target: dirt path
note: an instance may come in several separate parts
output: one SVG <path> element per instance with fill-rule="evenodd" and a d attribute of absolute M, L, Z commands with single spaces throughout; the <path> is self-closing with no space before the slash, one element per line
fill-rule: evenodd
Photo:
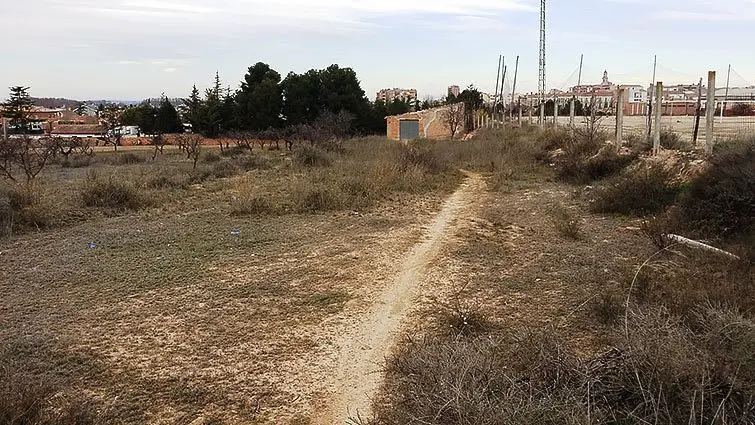
<path fill-rule="evenodd" d="M 369 416 L 372 398 L 376 393 L 382 379 L 381 364 L 390 353 L 401 330 L 404 319 L 416 304 L 419 295 L 419 289 L 429 263 L 436 257 L 448 238 L 454 234 L 457 220 L 475 215 L 479 206 L 478 200 L 485 189 L 485 183 L 479 174 L 468 174 L 467 178 L 457 191 L 444 202 L 441 210 L 427 228 L 422 240 L 406 254 L 401 267 L 390 285 L 383 290 L 379 300 L 361 322 L 342 337 L 338 343 L 340 353 L 338 371 L 337 392 L 330 410 L 322 415 L 316 423 L 323 425 L 343 424 L 358 412 L 363 418 Z"/>

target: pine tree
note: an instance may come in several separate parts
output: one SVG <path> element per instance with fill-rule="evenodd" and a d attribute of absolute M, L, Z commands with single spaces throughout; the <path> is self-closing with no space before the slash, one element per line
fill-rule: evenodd
<path fill-rule="evenodd" d="M 30 115 L 33 103 L 29 94 L 29 87 L 17 86 L 12 86 L 10 90 L 9 100 L 3 104 L 3 116 L 9 119 L 10 126 L 15 128 L 18 133 L 25 134 L 29 131 Z"/>
<path fill-rule="evenodd" d="M 188 101 L 188 110 L 187 121 L 191 124 L 193 133 L 203 134 L 203 120 L 202 116 L 203 112 L 204 104 L 196 85 L 193 85 L 191 94 Z"/>
<path fill-rule="evenodd" d="M 156 112 L 156 126 L 158 132 L 170 134 L 183 132 L 183 126 L 177 110 L 175 108 L 165 95 L 162 95 L 159 106 Z"/>

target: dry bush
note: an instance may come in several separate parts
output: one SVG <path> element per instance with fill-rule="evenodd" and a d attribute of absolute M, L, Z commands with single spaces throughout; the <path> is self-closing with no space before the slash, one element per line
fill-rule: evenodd
<path fill-rule="evenodd" d="M 619 322 L 619 319 L 623 317 L 625 302 L 625 294 L 618 289 L 615 285 L 608 285 L 600 291 L 599 295 L 591 302 L 590 312 L 601 324 L 608 325 L 613 325 Z"/>
<path fill-rule="evenodd" d="M 99 423 L 97 411 L 89 404 L 81 401 L 71 402 L 61 408 L 53 408 L 52 402 L 59 390 L 59 383 L 52 377 L 39 377 L 25 371 L 18 363 L 0 359 L 0 425 L 85 425 Z"/>
<path fill-rule="evenodd" d="M 145 208 L 153 204 L 152 200 L 147 195 L 145 191 L 130 181 L 119 179 L 112 175 L 104 179 L 94 172 L 90 172 L 87 176 L 87 180 L 79 193 L 83 207 L 100 208 L 114 212 L 122 212 L 128 210 L 134 211 Z"/>
<path fill-rule="evenodd" d="M 213 151 L 210 151 L 205 153 L 202 157 L 202 161 L 206 163 L 214 163 L 219 162 L 222 158 L 219 154 Z"/>
<path fill-rule="evenodd" d="M 234 176 L 238 174 L 239 170 L 237 166 L 232 162 L 228 161 L 221 161 L 213 164 L 210 170 L 210 176 L 217 178 L 226 178 Z"/>
<path fill-rule="evenodd" d="M 437 300 L 433 300 L 431 314 L 434 318 L 439 335 L 445 335 L 453 338 L 477 336 L 487 334 L 495 328 L 494 324 L 489 321 L 483 313 L 483 307 L 479 304 L 467 298 L 462 298 L 461 295 L 456 295 L 448 302 Z"/>
<path fill-rule="evenodd" d="M 755 311 L 755 266 L 745 261 L 735 262 L 725 258 L 714 257 L 707 253 L 675 246 L 673 250 L 682 252 L 684 256 L 675 254 L 667 258 L 662 257 L 641 273 L 639 297 L 638 301 L 663 305 L 675 314 L 686 315 L 698 305 L 712 302 L 718 304 L 738 307 L 747 312 Z"/>
<path fill-rule="evenodd" d="M 110 164 L 115 165 L 130 165 L 143 163 L 148 160 L 148 156 L 142 154 L 131 152 L 126 152 L 124 153 L 116 154 L 112 154 L 106 157 L 112 160 L 111 161 Z"/>
<path fill-rule="evenodd" d="M 601 180 L 611 177 L 619 173 L 625 169 L 635 161 L 637 157 L 633 155 L 619 155 L 614 152 L 612 146 L 607 146 L 607 148 L 592 156 L 586 157 L 579 154 L 567 154 L 558 159 L 556 170 L 557 178 L 561 181 L 573 184 L 587 184 L 594 181 Z"/>
<path fill-rule="evenodd" d="M 755 177 L 755 140 L 729 146 L 717 152 L 711 160 L 710 165 L 698 178 L 693 181 L 680 203 L 680 215 L 687 227 L 706 237 L 747 238 L 755 235 Z"/>
<path fill-rule="evenodd" d="M 268 196 L 250 193 L 236 199 L 232 205 L 231 214 L 235 216 L 242 216 L 272 214 L 278 213 L 279 209 Z"/>
<path fill-rule="evenodd" d="M 398 145 L 398 156 L 396 159 L 396 165 L 402 170 L 409 170 L 415 167 L 419 168 L 431 174 L 440 174 L 449 170 L 450 165 L 445 159 L 440 157 L 430 146 L 418 144 L 412 145 Z"/>
<path fill-rule="evenodd" d="M 388 362 L 386 369 L 386 378 L 381 397 L 376 400 L 374 423 L 388 425 L 414 423 L 437 424 L 542 424 L 546 423 L 573 424 L 584 423 L 588 415 L 581 399 L 563 391 L 563 387 L 579 389 L 581 385 L 577 359 L 567 352 L 561 342 L 543 333 L 526 332 L 509 342 L 487 337 L 455 338 L 421 338 L 405 342 Z"/>
<path fill-rule="evenodd" d="M 239 156 L 232 159 L 233 163 L 235 164 L 242 170 L 248 171 L 258 169 L 264 169 L 271 168 L 272 165 L 270 160 L 266 157 L 261 155 L 247 154 L 248 155 Z"/>
<path fill-rule="evenodd" d="M 43 201 L 41 194 L 36 185 L 27 185 L 25 186 L 13 186 L 0 190 L 0 235 L 7 235 L 23 229 L 40 229 L 48 227 L 51 223 L 53 219 L 53 212 L 49 205 Z"/>
<path fill-rule="evenodd" d="M 613 347 L 596 356 L 580 356 L 553 330 L 516 329 L 508 339 L 485 336 L 456 338 L 441 337 L 413 339 L 402 344 L 386 365 L 386 378 L 381 395 L 375 402 L 375 424 L 425 423 L 430 424 L 533 424 L 638 423 L 684 424 L 688 423 L 749 424 L 755 412 L 755 377 L 754 362 L 755 327 L 752 322 L 733 310 L 705 307 L 696 311 L 690 324 L 660 308 L 632 309 L 625 331 L 618 333 Z"/>
<path fill-rule="evenodd" d="M 63 159 L 60 164 L 62 168 L 83 168 L 87 167 L 91 165 L 93 161 L 92 156 L 88 155 L 73 154 L 69 157 Z"/>
<path fill-rule="evenodd" d="M 581 229 L 579 218 L 574 216 L 566 207 L 556 207 L 551 212 L 554 227 L 559 234 L 560 235 L 565 238 L 575 240 L 581 240 L 583 236 Z"/>
<path fill-rule="evenodd" d="M 680 185 L 675 181 L 673 172 L 658 164 L 646 164 L 626 171 L 607 182 L 606 186 L 601 188 L 597 191 L 595 200 L 591 204 L 591 211 L 602 213 L 616 213 L 643 216 L 659 212 L 674 202 L 681 191 Z"/>
<path fill-rule="evenodd" d="M 146 181 L 146 187 L 153 189 L 168 189 L 183 190 L 188 189 L 190 177 L 189 174 L 181 172 L 178 170 L 162 169 L 155 174 L 148 177 Z"/>
<path fill-rule="evenodd" d="M 330 155 L 324 150 L 311 146 L 302 146 L 294 152 L 293 159 L 295 164 L 305 167 L 326 167 L 331 165 L 333 161 Z"/>
<path fill-rule="evenodd" d="M 689 142 L 683 140 L 681 136 L 677 133 L 669 130 L 662 130 L 660 136 L 660 144 L 662 148 L 671 150 L 684 151 L 689 151 L 693 149 L 693 145 Z"/>

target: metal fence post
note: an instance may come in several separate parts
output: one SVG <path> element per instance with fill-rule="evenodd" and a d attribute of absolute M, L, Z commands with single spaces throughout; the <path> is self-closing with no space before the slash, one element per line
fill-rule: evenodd
<path fill-rule="evenodd" d="M 708 75 L 708 79 L 706 113 L 706 135 L 705 150 L 707 154 L 712 154 L 714 145 L 713 134 L 713 129 L 715 117 L 715 111 L 716 107 L 715 102 L 715 95 L 716 71 L 709 71 Z"/>
<path fill-rule="evenodd" d="M 653 127 L 653 150 L 654 154 L 658 153 L 660 149 L 661 129 L 662 106 L 663 90 L 663 83 L 658 81 L 656 87 L 655 112 L 655 117 Z"/>
<path fill-rule="evenodd" d="M 616 110 L 616 150 L 617 154 L 620 152 L 622 144 L 623 134 L 624 102 L 625 94 L 625 89 L 622 87 L 618 87 L 618 92 Z"/>

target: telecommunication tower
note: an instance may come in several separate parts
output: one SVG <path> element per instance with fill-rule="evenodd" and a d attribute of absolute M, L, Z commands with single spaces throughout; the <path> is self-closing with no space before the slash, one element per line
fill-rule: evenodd
<path fill-rule="evenodd" d="M 546 89 L 546 0 L 541 0 L 540 21 L 540 44 L 539 67 L 539 93 L 541 105 L 545 103 Z"/>

